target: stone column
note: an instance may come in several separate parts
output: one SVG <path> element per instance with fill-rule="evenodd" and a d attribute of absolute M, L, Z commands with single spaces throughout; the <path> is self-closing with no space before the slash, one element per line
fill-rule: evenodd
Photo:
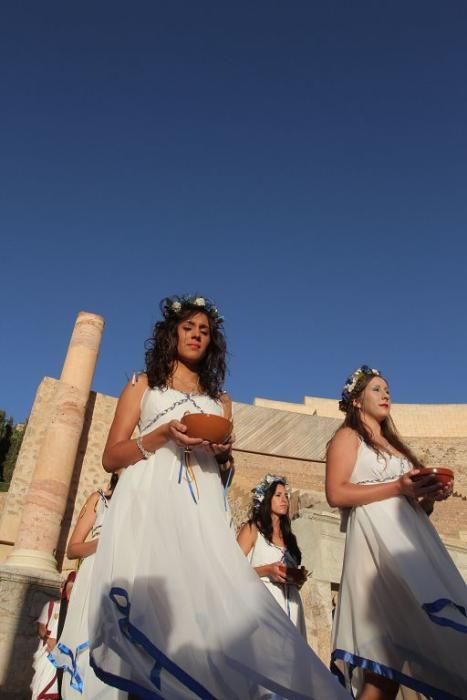
<path fill-rule="evenodd" d="M 56 572 L 57 566 L 54 555 L 60 534 L 61 522 L 64 514 L 79 442 L 83 427 L 85 411 L 97 360 L 104 323 L 102 316 L 80 311 L 76 321 L 57 390 L 51 420 L 40 448 L 33 475 L 25 501 L 15 546 L 5 562 L 5 566 L 30 567 L 44 571 Z"/>

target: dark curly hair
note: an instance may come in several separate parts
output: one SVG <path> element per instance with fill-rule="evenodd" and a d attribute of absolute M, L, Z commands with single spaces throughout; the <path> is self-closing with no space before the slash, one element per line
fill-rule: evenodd
<path fill-rule="evenodd" d="M 361 411 L 355 404 L 355 400 L 359 399 L 370 382 L 376 375 L 365 374 L 359 379 L 351 396 L 351 398 L 346 405 L 346 416 L 342 425 L 339 429 L 343 427 L 348 427 L 356 431 L 366 444 L 380 456 L 383 456 L 380 448 L 376 445 L 373 435 L 362 420 Z M 415 468 L 422 468 L 423 464 L 407 445 L 403 442 L 391 417 L 388 415 L 381 423 L 381 433 L 388 443 L 407 458 Z"/>
<path fill-rule="evenodd" d="M 145 362 L 148 384 L 150 388 L 163 388 L 167 386 L 174 368 L 177 357 L 177 348 L 178 338 L 177 331 L 179 324 L 197 313 L 205 313 L 208 320 L 210 332 L 210 341 L 205 355 L 201 361 L 198 370 L 200 389 L 214 399 L 218 399 L 221 394 L 226 372 L 226 342 L 222 327 L 222 318 L 212 311 L 215 307 L 207 300 L 203 306 L 193 303 L 194 297 L 169 297 L 163 299 L 160 304 L 163 319 L 156 322 L 153 329 L 153 335 L 145 342 Z M 171 307 L 175 301 L 180 305 L 180 309 L 174 312 Z"/>
<path fill-rule="evenodd" d="M 271 510 L 271 501 L 279 485 L 286 487 L 285 481 L 277 480 L 272 483 L 270 487 L 266 490 L 262 502 L 258 505 L 253 502 L 248 522 L 255 525 L 268 542 L 272 543 L 273 529 Z M 288 514 L 279 516 L 280 520 L 280 527 L 286 548 L 296 561 L 298 566 L 300 566 L 302 558 L 301 550 L 299 549 L 296 537 L 292 531 L 290 518 Z"/>

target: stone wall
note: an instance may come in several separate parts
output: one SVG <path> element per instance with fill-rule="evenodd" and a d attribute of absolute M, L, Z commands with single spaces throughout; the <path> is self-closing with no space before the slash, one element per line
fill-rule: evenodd
<path fill-rule="evenodd" d="M 69 505 L 64 516 L 62 532 L 57 552 L 58 565 L 65 569 L 74 568 L 77 562 L 68 560 L 65 555 L 67 541 L 74 527 L 79 514 L 88 496 L 99 488 L 106 489 L 110 479 L 110 475 L 104 471 L 101 460 L 110 425 L 112 421 L 117 402 L 116 398 L 92 392 L 86 414 L 82 437 L 80 443 L 71 486 L 69 500 Z"/>
<path fill-rule="evenodd" d="M 3 561 L 15 541 L 20 521 L 22 509 L 42 442 L 44 438 L 50 419 L 54 404 L 54 398 L 58 383 L 56 379 L 44 378 L 38 387 L 25 433 L 2 514 L 0 525 L 0 561 Z"/>
<path fill-rule="evenodd" d="M 87 406 L 85 420 L 69 493 L 67 509 L 64 516 L 62 531 L 56 554 L 59 565 L 66 569 L 73 568 L 77 564 L 64 559 L 66 543 L 86 498 L 99 487 L 105 488 L 109 479 L 101 464 L 101 458 L 107 435 L 114 414 L 117 398 L 91 392 Z M 15 541 L 25 497 L 29 486 L 37 459 L 41 443 L 45 435 L 52 411 L 55 394 L 59 381 L 46 377 L 41 383 L 37 392 L 11 484 L 6 499 L 0 524 L 0 559 L 4 560 Z"/>
<path fill-rule="evenodd" d="M 7 499 L 7 492 L 0 492 L 0 517 L 1 519 L 2 515 Z"/>
<path fill-rule="evenodd" d="M 467 404 L 409 404 L 393 403 L 391 410 L 391 414 L 401 434 L 408 436 L 422 437 L 428 435 L 435 437 L 467 437 Z M 256 406 L 272 408 L 285 411 L 342 419 L 343 415 L 338 408 L 338 400 L 326 398 L 306 396 L 302 404 L 257 398 L 253 401 Z"/>
<path fill-rule="evenodd" d="M 0 573 L 0 601 L 1 619 L 0 642 L 0 698 L 7 700 L 27 700 L 32 697 L 29 688 L 33 676 L 32 661 L 33 654 L 38 647 L 38 638 L 36 632 L 36 621 L 40 614 L 44 605 L 51 599 L 59 599 L 59 576 L 49 576 L 31 570 L 26 577 L 23 571 L 12 568 L 6 571 L 4 566 Z"/>

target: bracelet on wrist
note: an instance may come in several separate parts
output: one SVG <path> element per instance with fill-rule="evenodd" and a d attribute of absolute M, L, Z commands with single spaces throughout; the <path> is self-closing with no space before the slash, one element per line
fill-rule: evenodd
<path fill-rule="evenodd" d="M 147 459 L 151 457 L 154 453 L 145 449 L 142 443 L 142 436 L 140 436 L 135 439 L 135 442 L 142 455 L 144 459 Z"/>

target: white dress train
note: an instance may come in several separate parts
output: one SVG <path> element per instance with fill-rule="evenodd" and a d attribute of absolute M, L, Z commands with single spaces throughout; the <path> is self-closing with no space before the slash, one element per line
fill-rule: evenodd
<path fill-rule="evenodd" d="M 343 572 L 333 628 L 333 668 L 347 686 L 358 692 L 363 684 L 363 668 L 399 682 L 402 686 L 400 697 L 413 697 L 414 691 L 435 700 L 465 700 L 467 696 L 467 599 L 465 583 L 427 515 L 419 505 L 402 496 L 352 508 L 348 520 Z M 367 484 L 393 481 L 412 467 L 406 459 L 388 455 L 386 459 L 378 455 L 362 441 L 351 479 L 352 483 Z"/>
<path fill-rule="evenodd" d="M 91 663 L 99 677 L 142 698 L 242 700 L 271 697 L 275 692 L 281 697 L 297 700 L 344 700 L 348 695 L 319 660 L 259 579 L 236 542 L 215 458 L 200 449 L 193 450 L 191 456 L 193 481 L 187 473 L 181 449 L 170 441 L 148 459 L 140 461 L 126 469 L 113 496 L 102 532 L 94 568 L 90 606 Z M 143 434 L 172 419 L 180 419 L 186 411 L 222 414 L 222 405 L 205 395 L 189 394 L 169 389 L 147 389 L 141 403 L 140 429 Z"/>
<path fill-rule="evenodd" d="M 261 577 L 261 580 L 278 603 L 306 640 L 306 627 L 302 600 L 297 586 L 290 584 L 284 584 L 272 582 L 268 577 Z M 258 529 L 256 541 L 248 556 L 248 559 L 252 567 L 257 567 L 281 561 L 289 566 L 297 566 L 297 564 L 293 559 L 285 547 L 281 547 L 268 541 Z"/>

